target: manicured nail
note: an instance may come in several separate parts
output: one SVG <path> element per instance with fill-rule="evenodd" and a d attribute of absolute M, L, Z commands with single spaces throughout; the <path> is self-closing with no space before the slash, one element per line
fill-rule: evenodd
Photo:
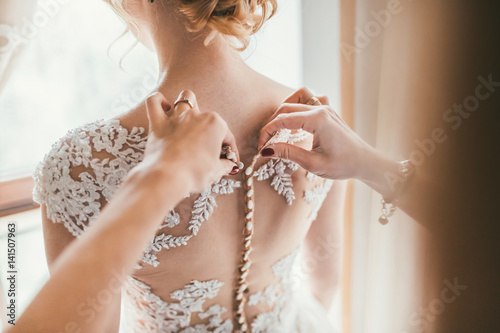
<path fill-rule="evenodd" d="M 273 148 L 268 148 L 270 147 L 263 149 L 261 153 L 262 156 L 265 157 L 269 157 L 274 155 L 275 153 Z"/>
<path fill-rule="evenodd" d="M 230 175 L 234 175 L 239 174 L 237 173 L 241 170 L 237 167 L 239 166 L 234 166 L 231 172 L 230 171 Z"/>

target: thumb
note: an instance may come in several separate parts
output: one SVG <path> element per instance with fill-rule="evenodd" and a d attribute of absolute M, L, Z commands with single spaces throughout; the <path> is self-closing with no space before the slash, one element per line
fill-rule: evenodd
<path fill-rule="evenodd" d="M 216 181 L 217 180 L 224 176 L 231 174 L 235 175 L 234 171 L 235 172 L 239 171 L 235 163 L 230 160 L 223 158 L 221 158 L 219 164 L 218 172 Z"/>
<path fill-rule="evenodd" d="M 298 164 L 305 169 L 308 170 L 310 169 L 314 161 L 315 153 L 304 149 L 292 144 L 282 143 L 275 143 L 264 148 L 260 154 L 264 157 L 276 157 L 284 159 L 289 160 Z"/>

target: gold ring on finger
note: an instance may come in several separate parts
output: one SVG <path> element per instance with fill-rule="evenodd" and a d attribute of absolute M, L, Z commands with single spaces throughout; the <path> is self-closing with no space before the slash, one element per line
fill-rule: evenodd
<path fill-rule="evenodd" d="M 186 103 L 192 108 L 194 108 L 194 106 L 190 100 L 186 97 L 182 98 L 180 98 L 175 101 L 174 103 L 174 107 L 175 107 L 180 103 Z"/>
<path fill-rule="evenodd" d="M 314 96 L 305 103 L 308 105 L 321 105 L 321 104 L 320 100 L 316 97 L 315 98 Z"/>

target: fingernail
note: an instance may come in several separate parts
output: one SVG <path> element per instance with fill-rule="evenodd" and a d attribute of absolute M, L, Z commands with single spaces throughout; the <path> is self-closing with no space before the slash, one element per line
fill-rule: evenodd
<path fill-rule="evenodd" d="M 241 170 L 237 167 L 239 166 L 234 166 L 231 172 L 230 171 L 230 175 L 234 175 L 239 174 L 237 173 Z"/>
<path fill-rule="evenodd" d="M 263 149 L 261 153 L 262 156 L 265 157 L 269 157 L 274 155 L 275 153 L 273 148 L 268 148 L 270 147 Z"/>

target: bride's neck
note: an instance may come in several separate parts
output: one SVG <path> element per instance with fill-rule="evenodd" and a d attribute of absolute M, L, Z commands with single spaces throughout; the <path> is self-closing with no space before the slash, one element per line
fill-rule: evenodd
<path fill-rule="evenodd" d="M 207 84 L 229 84 L 243 79 L 245 75 L 249 75 L 249 68 L 242 59 L 238 51 L 229 45 L 220 37 L 216 37 L 209 45 L 205 46 L 203 42 L 205 37 L 190 40 L 184 33 L 179 35 L 156 44 L 160 71 L 160 91 L 162 87 L 174 87 L 179 84 L 185 85 L 185 88 L 193 89 L 193 87 L 207 87 Z"/>

